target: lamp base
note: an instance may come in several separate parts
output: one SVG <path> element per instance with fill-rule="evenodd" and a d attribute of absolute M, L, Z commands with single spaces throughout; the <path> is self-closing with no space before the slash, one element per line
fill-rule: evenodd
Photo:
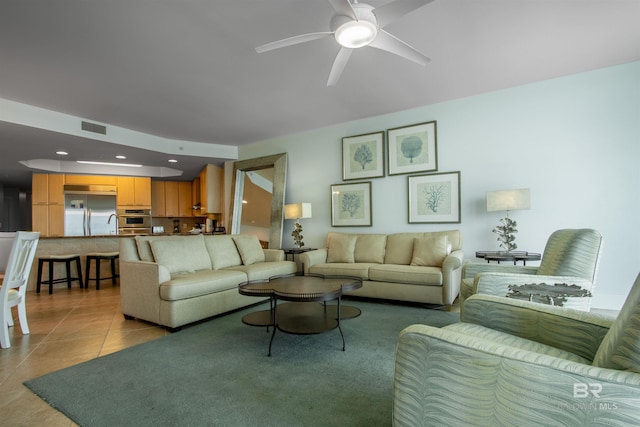
<path fill-rule="evenodd" d="M 514 234 L 517 233 L 517 222 L 512 220 L 508 216 L 500 220 L 500 225 L 496 226 L 492 231 L 498 234 L 497 242 L 501 242 L 499 246 L 505 250 L 507 254 L 511 251 L 517 249 L 517 246 L 515 242 L 515 238 Z"/>
<path fill-rule="evenodd" d="M 299 248 L 302 248 L 304 245 L 303 237 L 302 233 L 303 229 L 301 225 L 297 220 L 294 224 L 294 229 L 291 234 L 294 240 L 294 244 Z"/>

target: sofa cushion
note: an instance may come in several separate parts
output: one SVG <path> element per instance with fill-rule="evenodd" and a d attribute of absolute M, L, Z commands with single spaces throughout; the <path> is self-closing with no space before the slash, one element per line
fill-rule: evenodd
<path fill-rule="evenodd" d="M 357 236 L 355 247 L 354 256 L 355 262 L 376 263 L 382 264 L 384 261 L 386 242 L 387 236 L 384 234 L 361 234 Z"/>
<path fill-rule="evenodd" d="M 240 265 L 242 264 L 242 260 L 232 236 L 228 235 L 206 235 L 204 238 L 206 248 L 210 257 L 212 266 L 215 270 L 227 267 Z"/>
<path fill-rule="evenodd" d="M 334 262 L 341 263 L 352 263 L 356 261 L 354 255 L 357 236 L 348 234 L 333 234 L 328 242 L 327 262 L 330 263 Z"/>
<path fill-rule="evenodd" d="M 233 238 L 241 258 L 244 265 L 250 265 L 259 262 L 265 262 L 265 256 L 258 237 L 254 235 L 234 235 Z"/>
<path fill-rule="evenodd" d="M 369 269 L 369 279 L 374 281 L 422 285 L 442 285 L 443 281 L 442 272 L 441 268 L 391 264 L 373 264 Z"/>
<path fill-rule="evenodd" d="M 171 280 L 160 285 L 160 296 L 162 300 L 168 301 L 172 301 L 188 299 L 236 288 L 238 284 L 246 281 L 246 276 L 243 272 L 230 270 L 202 270 L 187 274 L 175 274 Z"/>
<path fill-rule="evenodd" d="M 437 235 L 435 236 L 428 236 L 414 239 L 413 255 L 410 265 L 415 266 L 422 266 L 441 267 L 448 253 L 448 241 L 446 235 Z"/>
<path fill-rule="evenodd" d="M 211 262 L 203 239 L 201 235 L 198 236 L 175 236 L 158 239 L 150 240 L 151 249 L 156 262 L 166 267 L 172 275 L 184 272 L 190 272 L 199 270 L 212 269 Z"/>
<path fill-rule="evenodd" d="M 294 274 L 297 270 L 297 266 L 295 262 L 291 261 L 273 261 L 271 262 L 262 262 L 249 265 L 239 265 L 225 268 L 225 270 L 229 270 L 240 271 L 246 274 L 248 281 L 265 280 L 274 276 Z"/>
<path fill-rule="evenodd" d="M 135 240 L 138 251 L 138 253 L 140 260 L 148 262 L 155 262 L 152 250 L 151 249 L 150 242 L 155 236 L 135 236 Z"/>
<path fill-rule="evenodd" d="M 422 233 L 398 233 L 396 234 L 391 234 L 387 236 L 387 240 L 384 263 L 389 264 L 408 265 L 411 263 L 413 252 L 414 241 L 416 237 L 422 237 Z"/>
<path fill-rule="evenodd" d="M 370 267 L 379 264 L 369 263 L 323 263 L 314 265 L 309 268 L 309 273 L 314 274 L 319 274 L 327 276 L 335 275 L 336 276 L 347 276 L 360 278 L 364 280 L 368 280 Z"/>

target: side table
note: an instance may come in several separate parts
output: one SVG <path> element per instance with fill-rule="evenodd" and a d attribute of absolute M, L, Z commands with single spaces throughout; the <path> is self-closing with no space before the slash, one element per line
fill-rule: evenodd
<path fill-rule="evenodd" d="M 516 265 L 518 261 L 522 261 L 525 266 L 527 261 L 538 261 L 542 258 L 540 253 L 536 253 L 524 251 L 513 251 L 509 252 L 499 251 L 476 251 L 476 257 L 486 259 L 488 264 L 491 261 L 497 261 L 499 265 L 500 261 L 513 261 L 514 265 Z"/>
<path fill-rule="evenodd" d="M 300 248 L 284 248 L 283 250 L 285 254 L 285 260 L 288 260 L 289 255 L 291 255 L 291 261 L 295 261 L 295 255 L 299 255 L 299 254 L 317 249 L 315 248 L 304 247 Z M 302 266 L 302 273 L 304 270 L 304 266 Z M 300 271 L 297 273 L 301 273 Z"/>

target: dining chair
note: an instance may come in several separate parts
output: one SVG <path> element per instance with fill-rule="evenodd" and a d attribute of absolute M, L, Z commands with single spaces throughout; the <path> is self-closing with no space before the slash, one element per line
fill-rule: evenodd
<path fill-rule="evenodd" d="M 0 344 L 1 348 L 9 348 L 11 345 L 9 335 L 9 327 L 14 325 L 11 308 L 17 306 L 19 323 L 23 334 L 29 334 L 29 330 L 26 313 L 25 297 L 26 289 L 36 250 L 40 235 L 40 232 L 30 232 L 18 231 L 14 239 L 7 266 L 5 270 L 0 291 Z"/>

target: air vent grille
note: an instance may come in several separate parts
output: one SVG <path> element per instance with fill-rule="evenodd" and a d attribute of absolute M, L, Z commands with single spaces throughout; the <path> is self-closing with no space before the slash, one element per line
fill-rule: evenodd
<path fill-rule="evenodd" d="M 106 135 L 106 126 L 101 125 L 84 121 L 83 122 L 82 120 L 81 125 L 82 130 L 101 134 Z"/>

